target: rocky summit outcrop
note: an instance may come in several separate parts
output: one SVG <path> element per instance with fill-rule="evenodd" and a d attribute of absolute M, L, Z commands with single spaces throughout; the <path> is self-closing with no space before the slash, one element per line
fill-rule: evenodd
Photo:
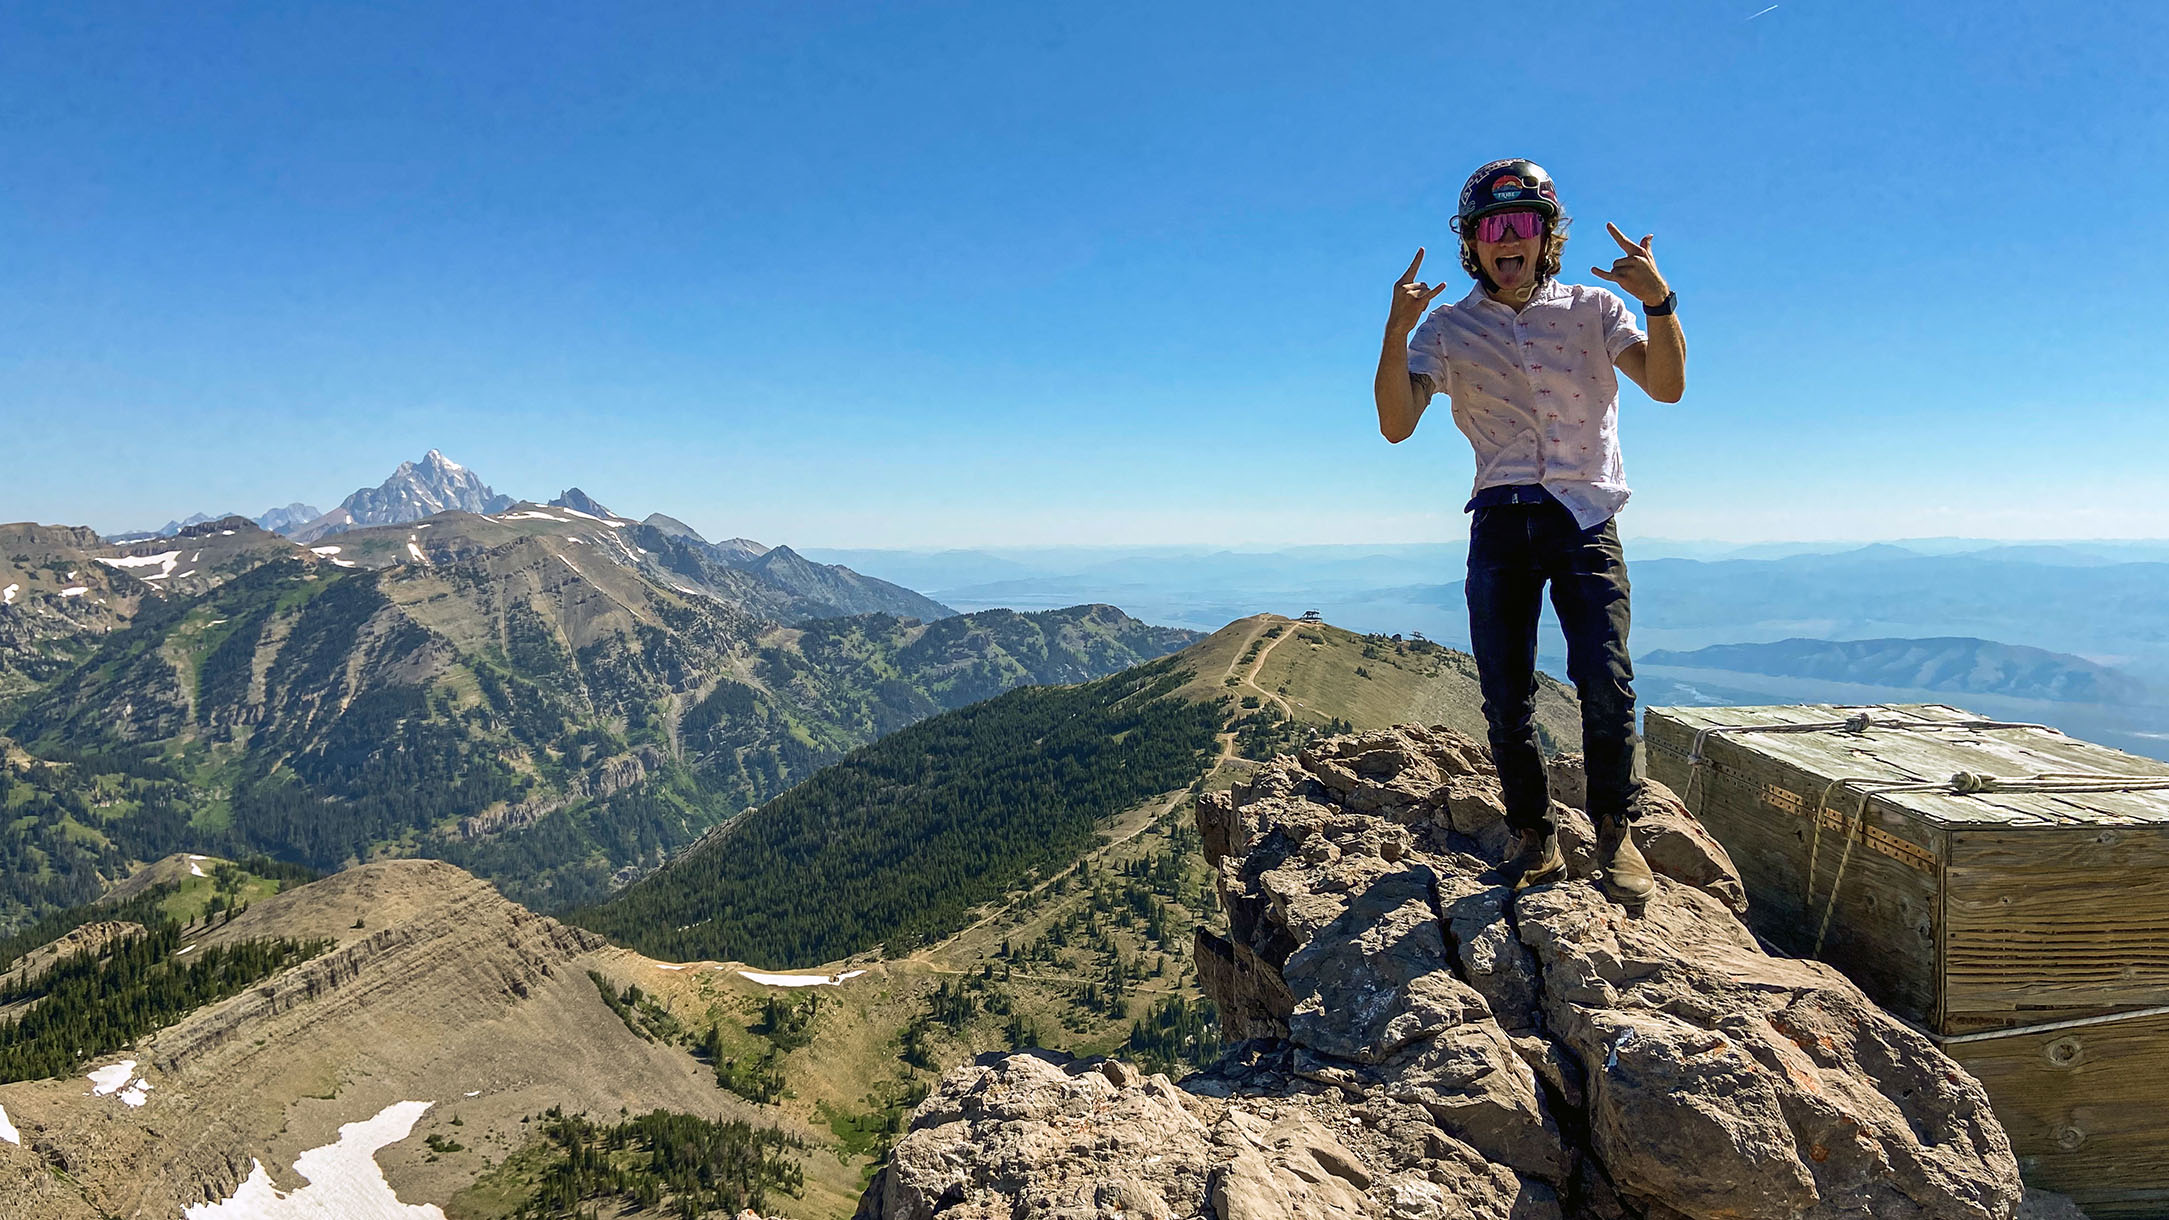
<path fill-rule="evenodd" d="M 1042 1056 L 991 1057 L 948 1074 L 926 1101 L 860 1205 L 861 1220 L 956 1218 L 1390 1217 L 1400 1220 L 1837 1220 L 2006 1220 L 2022 1203 L 2017 1165 L 1981 1087 L 1922 1036 L 1883 1013 L 1827 966 L 1765 955 L 1737 918 L 1745 899 L 1728 858 L 1669 793 L 1653 786 L 1641 816 L 1660 889 L 1640 913 L 1607 902 L 1589 878 L 1592 826 L 1578 809 L 1558 806 L 1574 877 L 1516 895 L 1496 875 L 1508 841 L 1496 777 L 1480 744 L 1446 730 L 1403 729 L 1332 739 L 1199 803 L 1198 819 L 1232 934 L 1198 934 L 1200 974 L 1237 1046 L 1209 1071 L 1176 1084 L 1115 1062 L 1065 1063 Z M 1578 796 L 1571 760 L 1555 769 L 1554 793 Z"/>

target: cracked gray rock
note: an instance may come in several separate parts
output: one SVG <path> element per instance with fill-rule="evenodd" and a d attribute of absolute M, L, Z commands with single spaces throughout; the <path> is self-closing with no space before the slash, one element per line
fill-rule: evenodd
<path fill-rule="evenodd" d="M 1396 1217 L 1411 1220 L 1840 1220 L 2011 1220 L 2023 1197 L 2015 1163 L 1981 1087 L 1925 1039 L 1877 1009 L 1841 976 L 1819 964 L 1765 956 L 1737 918 L 1745 895 L 1726 855 L 1669 793 L 1654 785 L 1640 812 L 1660 890 L 1639 915 L 1607 902 L 1590 879 L 1592 829 L 1580 809 L 1573 759 L 1554 767 L 1553 788 L 1573 878 L 1515 895 L 1496 876 L 1508 844 L 1496 779 L 1481 745 L 1444 729 L 1405 728 L 1328 740 L 1198 804 L 1197 819 L 1229 918 L 1230 936 L 1197 935 L 1200 978 L 1236 1044 L 1216 1066 L 1178 1085 L 1118 1065 L 996 1055 L 943 1077 L 861 1203 L 861 1220 L 949 1217 Z"/>

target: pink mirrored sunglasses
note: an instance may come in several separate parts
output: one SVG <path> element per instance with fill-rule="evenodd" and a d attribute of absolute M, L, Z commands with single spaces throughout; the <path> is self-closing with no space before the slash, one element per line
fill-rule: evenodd
<path fill-rule="evenodd" d="M 1527 210 L 1488 213 L 1474 222 L 1474 236 L 1479 242 L 1496 243 L 1510 240 L 1536 238 L 1544 229 L 1544 219 L 1538 212 Z"/>

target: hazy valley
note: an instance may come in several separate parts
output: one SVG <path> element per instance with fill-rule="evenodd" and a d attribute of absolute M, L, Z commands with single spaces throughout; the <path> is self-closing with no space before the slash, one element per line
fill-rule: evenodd
<path fill-rule="evenodd" d="M 2150 757 L 2169 758 L 2169 641 L 2159 609 L 2169 597 L 2169 545 L 2142 540 L 2017 545 L 1980 539 L 1921 539 L 1890 544 L 1802 543 L 1747 545 L 1631 539 L 1626 546 L 1635 590 L 1634 640 L 1644 703 L 1951 701 L 2012 717 L 2046 722 Z M 1410 544 L 1238 549 L 1178 548 L 1031 548 L 928 552 L 827 549 L 812 554 L 907 583 L 960 608 L 997 604 L 1023 608 L 1108 599 L 1151 621 L 1203 629 L 1263 607 L 1294 614 L 1315 607 L 1330 621 L 1359 630 L 1424 635 L 1463 648 L 1468 640 L 1461 576 L 1466 546 Z M 1787 673 L 1740 650 L 1722 658 L 1730 668 L 1642 660 L 1654 654 L 1788 641 L 1897 641 L 1912 646 L 1957 638 L 1970 650 L 2036 649 L 2072 658 L 2017 690 L 1995 680 L 1925 682 L 1877 665 L 1837 683 L 1828 673 Z M 1555 675 L 1566 672 L 1549 610 L 1541 662 Z"/>

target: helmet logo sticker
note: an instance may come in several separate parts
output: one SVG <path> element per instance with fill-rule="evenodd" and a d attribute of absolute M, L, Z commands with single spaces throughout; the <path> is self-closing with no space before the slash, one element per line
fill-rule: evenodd
<path fill-rule="evenodd" d="M 1505 200 L 1518 199 L 1528 191 L 1538 186 L 1536 180 L 1511 174 L 1506 174 L 1497 179 L 1489 189 L 1494 200 Z"/>

